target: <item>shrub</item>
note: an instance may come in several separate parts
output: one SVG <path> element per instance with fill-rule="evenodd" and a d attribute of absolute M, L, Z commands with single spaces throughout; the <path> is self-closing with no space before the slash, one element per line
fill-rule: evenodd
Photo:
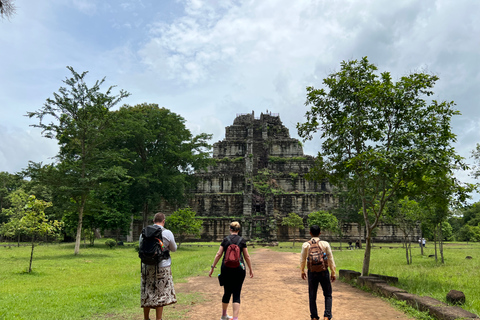
<path fill-rule="evenodd" d="M 117 244 L 115 240 L 113 239 L 106 239 L 105 241 L 105 245 L 110 248 L 114 248 L 116 245 Z"/>

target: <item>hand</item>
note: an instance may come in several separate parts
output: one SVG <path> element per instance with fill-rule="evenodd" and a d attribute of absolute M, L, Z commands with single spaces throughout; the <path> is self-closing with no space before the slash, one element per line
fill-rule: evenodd
<path fill-rule="evenodd" d="M 211 269 L 209 273 L 209 277 L 211 277 L 213 273 L 214 269 L 214 267 L 211 267 Z"/>
<path fill-rule="evenodd" d="M 304 281 L 305 279 L 306 281 L 307 277 L 306 273 L 302 271 L 301 276 Z"/>
<path fill-rule="evenodd" d="M 331 278 L 331 282 L 334 282 L 336 280 L 336 276 L 332 274 L 330 277 Z"/>
<path fill-rule="evenodd" d="M 251 268 L 249 271 L 250 278 L 253 278 L 254 274 L 253 276 L 253 271 Z"/>

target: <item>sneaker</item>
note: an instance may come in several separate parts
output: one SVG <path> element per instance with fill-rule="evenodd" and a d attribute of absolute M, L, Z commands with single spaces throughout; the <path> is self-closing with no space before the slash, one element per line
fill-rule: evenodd
<path fill-rule="evenodd" d="M 227 316 L 223 316 L 219 319 L 222 320 L 229 320 L 233 318 L 234 317 L 230 316 L 226 315 Z"/>

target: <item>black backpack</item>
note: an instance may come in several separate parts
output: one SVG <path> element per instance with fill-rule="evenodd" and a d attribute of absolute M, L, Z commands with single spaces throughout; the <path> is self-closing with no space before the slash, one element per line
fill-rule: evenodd
<path fill-rule="evenodd" d="M 146 226 L 142 231 L 142 239 L 141 244 L 139 248 L 139 257 L 143 264 L 150 265 L 154 265 L 158 264 L 161 260 L 169 258 L 169 251 L 164 247 L 162 233 L 162 228 L 154 226 Z"/>

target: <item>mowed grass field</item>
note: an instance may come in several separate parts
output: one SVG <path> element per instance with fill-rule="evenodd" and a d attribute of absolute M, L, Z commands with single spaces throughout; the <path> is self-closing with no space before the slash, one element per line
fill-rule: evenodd
<path fill-rule="evenodd" d="M 405 250 L 400 243 L 387 244 L 383 243 L 375 243 L 372 252 L 370 266 L 370 273 L 399 277 L 398 287 L 402 288 L 413 294 L 432 297 L 446 303 L 446 295 L 452 289 L 464 292 L 467 300 L 463 308 L 480 316 L 480 243 L 462 243 L 456 242 L 444 244 L 444 265 L 440 261 L 440 254 L 438 250 L 438 261 L 428 255 L 435 255 L 434 242 L 427 243 L 422 257 L 419 245 L 412 243 L 412 251 L 413 261 L 412 265 L 407 265 Z M 345 269 L 361 272 L 364 254 L 364 250 L 347 250 L 347 246 L 343 242 L 341 250 L 335 249 L 333 253 L 337 269 Z M 297 242 L 292 248 L 292 242 L 279 244 L 274 250 L 297 252 L 301 252 L 301 243 Z M 340 246 L 338 242 L 334 242 L 330 245 L 335 248 Z M 465 259 L 470 255 L 473 259 Z"/>
<path fill-rule="evenodd" d="M 82 247 L 78 256 L 73 255 L 74 248 L 73 244 L 54 244 L 35 247 L 32 273 L 27 273 L 31 247 L 0 247 L 0 319 L 124 319 L 141 318 L 140 299 L 140 263 L 132 243 L 113 249 L 107 248 L 101 240 L 93 247 Z M 406 265 L 405 252 L 400 244 L 376 244 L 372 253 L 370 272 L 399 277 L 399 286 L 414 294 L 430 296 L 444 302 L 448 291 L 452 289 L 463 291 L 466 295 L 468 301 L 463 308 L 480 315 L 480 244 L 452 243 L 445 244 L 445 265 L 427 256 L 434 253 L 433 244 L 428 243 L 423 257 L 417 244 L 413 249 L 413 265 Z M 187 277 L 207 274 L 220 243 L 210 243 L 210 247 L 204 243 L 200 246 L 182 245 L 176 253 L 172 253 L 173 261 L 172 270 L 175 283 L 184 282 Z M 338 269 L 347 269 L 361 271 L 364 250 L 347 250 L 343 244 L 343 250 L 334 250 L 334 256 Z M 185 312 L 192 304 L 201 303 L 201 295 L 195 293 L 178 295 L 179 304 L 165 308 L 165 316 L 169 319 L 182 319 Z M 294 248 L 291 243 L 282 243 L 272 250 L 297 252 L 301 251 L 301 243 L 297 242 Z M 332 247 L 338 247 L 339 243 L 332 243 Z M 467 256 L 473 256 L 471 260 L 464 259 Z"/>
<path fill-rule="evenodd" d="M 140 261 L 133 245 L 120 246 L 110 250 L 100 239 L 94 247 L 82 247 L 79 256 L 74 256 L 74 244 L 52 244 L 34 247 L 33 273 L 27 273 L 30 257 L 31 247 L 0 247 L 0 320 L 23 319 L 34 320 L 53 319 L 57 320 L 64 319 L 132 319 L 134 314 L 141 315 L 140 300 Z M 220 244 L 211 243 L 212 247 L 204 246 L 200 247 L 182 246 L 172 255 L 173 260 L 172 271 L 176 283 L 184 281 L 188 277 L 207 273 Z M 195 294 L 177 296 L 179 303 L 164 310 L 169 319 L 181 319 L 186 306 L 199 301 L 201 295 Z"/>

